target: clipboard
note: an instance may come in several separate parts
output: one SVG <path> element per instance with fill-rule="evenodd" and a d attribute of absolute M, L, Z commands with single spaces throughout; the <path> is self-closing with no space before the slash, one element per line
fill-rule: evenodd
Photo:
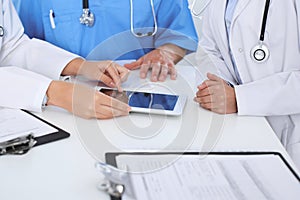
<path fill-rule="evenodd" d="M 23 136 L 14 138 L 0 143 L 0 156 L 3 155 L 21 155 L 27 153 L 31 148 L 59 140 L 67 138 L 71 135 L 70 134 L 62 129 L 33 114 L 28 111 L 24 110 L 20 110 L 20 111 L 25 113 L 45 124 L 55 129 L 56 129 L 56 131 L 40 136 L 35 137 L 34 134 L 30 134 Z"/>
<path fill-rule="evenodd" d="M 105 157 L 107 165 L 113 167 L 113 169 L 117 169 L 118 167 L 116 158 L 121 155 L 134 155 L 143 156 L 164 155 L 183 155 L 181 156 L 190 155 L 209 155 L 226 156 L 230 155 L 231 156 L 242 156 L 261 155 L 273 155 L 278 156 L 288 170 L 291 174 L 298 182 L 300 185 L 300 178 L 299 176 L 293 169 L 283 156 L 278 152 L 182 152 L 158 152 L 160 153 L 144 152 L 128 153 L 122 152 L 110 152 L 105 154 Z M 121 197 L 117 197 L 114 195 L 110 194 L 111 200 L 120 200 L 123 198 Z M 119 184 L 117 184 L 110 184 L 110 186 L 115 186 Z M 106 176 L 107 179 L 109 179 L 109 176 Z M 123 190 L 126 190 L 126 185 L 125 183 L 125 189 Z M 106 193 L 109 193 L 108 189 Z M 111 179 L 110 182 L 112 182 Z M 112 188 L 111 191 L 113 191 Z"/>

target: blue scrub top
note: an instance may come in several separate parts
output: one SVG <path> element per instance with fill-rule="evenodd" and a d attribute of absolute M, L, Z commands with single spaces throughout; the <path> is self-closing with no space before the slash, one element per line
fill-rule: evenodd
<path fill-rule="evenodd" d="M 79 19 L 82 13 L 82 1 L 72 0 L 13 0 L 25 28 L 25 32 L 31 37 L 42 39 L 69 51 L 90 59 L 108 60 L 129 59 L 137 59 L 155 48 L 168 43 L 174 44 L 188 50 L 188 53 L 196 51 L 198 42 L 197 34 L 193 22 L 188 6 L 187 0 L 153 0 L 158 26 L 158 32 L 154 37 L 135 38 L 130 31 L 130 0 L 89 0 L 89 10 L 95 14 L 95 23 L 93 27 L 88 27 L 79 23 Z M 134 27 L 136 31 L 140 28 L 143 33 L 153 29 L 154 23 L 150 4 L 150 0 L 133 0 L 134 12 Z M 54 11 L 54 15 L 55 29 L 51 27 L 49 14 L 51 9 Z"/>

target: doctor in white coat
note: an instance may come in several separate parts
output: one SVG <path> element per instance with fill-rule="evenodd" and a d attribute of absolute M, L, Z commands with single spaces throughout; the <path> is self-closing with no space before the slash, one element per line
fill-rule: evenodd
<path fill-rule="evenodd" d="M 202 46 L 213 62 L 218 70 L 220 74 L 207 74 L 208 79 L 198 86 L 198 90 L 195 99 L 203 108 L 219 113 L 238 113 L 238 115 L 259 116 L 265 116 L 271 126 L 300 170 L 300 61 L 299 14 L 300 10 L 296 10 L 299 5 L 298 0 L 211 0 L 203 12 L 203 25 L 202 29 L 203 33 L 200 39 L 200 46 Z M 232 83 L 234 87 L 228 86 L 228 82 Z"/>
<path fill-rule="evenodd" d="M 0 101 L 0 106 L 12 108 L 20 108 L 32 111 L 42 111 L 42 104 L 55 105 L 61 107 L 82 117 L 89 118 L 109 118 L 122 115 L 127 115 L 130 109 L 128 105 L 105 95 L 91 88 L 81 85 L 59 81 L 60 75 L 75 75 L 80 74 L 92 79 L 100 80 L 111 86 L 117 86 L 121 91 L 120 82 L 127 78 L 128 70 L 109 61 L 97 62 L 87 62 L 75 55 L 58 48 L 45 42 L 35 39 L 31 40 L 22 32 L 25 32 L 10 0 L 0 0 L 0 10 L 2 11 L 0 15 L 0 90 L 1 94 Z"/>

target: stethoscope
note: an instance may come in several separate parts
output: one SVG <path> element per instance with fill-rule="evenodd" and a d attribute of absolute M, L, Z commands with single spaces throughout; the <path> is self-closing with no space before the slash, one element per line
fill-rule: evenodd
<path fill-rule="evenodd" d="M 143 37 L 147 37 L 154 36 L 157 32 L 158 27 L 157 22 L 155 11 L 154 7 L 153 0 L 150 0 L 151 9 L 152 13 L 153 19 L 154 24 L 153 31 L 147 32 L 148 33 L 136 32 L 134 30 L 134 16 L 133 18 L 134 13 L 133 4 L 133 0 L 130 0 L 130 28 L 131 32 L 134 36 L 139 38 Z M 80 17 L 80 23 L 89 27 L 92 27 L 94 24 L 95 18 L 94 14 L 90 11 L 89 6 L 89 0 L 84 0 L 82 1 L 83 7 L 83 12 L 81 16 Z"/>
<path fill-rule="evenodd" d="M 189 5 L 188 7 L 190 10 L 192 16 L 196 18 L 202 19 L 202 16 L 201 15 L 203 11 L 210 2 L 210 0 L 193 0 Z M 196 7 L 198 8 L 196 12 L 196 10 L 195 6 Z M 196 3 L 197 1 L 198 3 L 198 4 Z"/>
<path fill-rule="evenodd" d="M 263 17 L 261 31 L 258 44 L 254 46 L 251 50 L 251 57 L 255 62 L 260 63 L 264 62 L 269 59 L 270 53 L 269 49 L 267 46 L 264 42 L 265 31 L 267 20 L 268 13 L 270 4 L 270 0 L 266 0 Z M 198 0 L 194 0 L 189 7 L 190 10 L 192 15 L 195 17 L 201 17 L 201 14 L 204 9 L 207 4 L 208 6 L 209 1 L 206 1 L 202 8 L 199 12 L 196 12 L 194 8 L 195 8 L 196 2 Z"/>
<path fill-rule="evenodd" d="M 80 23 L 89 27 L 92 27 L 94 24 L 95 18 L 94 14 L 90 11 L 89 6 L 89 0 L 83 0 L 82 2 L 83 6 L 82 4 L 83 11 L 82 15 L 80 17 Z"/>
<path fill-rule="evenodd" d="M 130 27 L 131 33 L 136 37 L 140 37 L 138 38 L 142 37 L 153 36 L 157 33 L 157 29 L 158 29 L 156 16 L 154 7 L 153 0 L 150 0 L 151 7 L 153 19 L 154 25 L 153 30 L 154 31 L 145 33 L 139 32 L 136 33 L 134 30 L 134 24 L 133 26 L 134 22 L 133 15 L 134 15 L 133 8 L 133 0 L 130 0 Z"/>
<path fill-rule="evenodd" d="M 267 46 L 264 42 L 265 31 L 267 20 L 268 12 L 269 10 L 270 0 L 266 0 L 265 6 L 262 23 L 261 31 L 259 40 L 258 44 L 254 46 L 251 50 L 251 57 L 255 62 L 260 63 L 264 62 L 267 60 L 268 60 L 270 54 L 269 50 Z"/>

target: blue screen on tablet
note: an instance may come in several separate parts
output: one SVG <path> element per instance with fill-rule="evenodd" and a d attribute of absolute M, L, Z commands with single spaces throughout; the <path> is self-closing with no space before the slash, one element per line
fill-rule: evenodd
<path fill-rule="evenodd" d="M 129 91 L 119 92 L 115 90 L 105 89 L 104 89 L 99 90 L 107 95 L 108 95 L 118 99 L 124 102 L 129 104 L 131 107 L 148 108 L 154 109 L 169 110 L 171 111 L 174 110 L 176 103 L 178 100 L 179 96 L 175 95 L 165 94 L 150 93 L 144 92 L 137 92 Z"/>

